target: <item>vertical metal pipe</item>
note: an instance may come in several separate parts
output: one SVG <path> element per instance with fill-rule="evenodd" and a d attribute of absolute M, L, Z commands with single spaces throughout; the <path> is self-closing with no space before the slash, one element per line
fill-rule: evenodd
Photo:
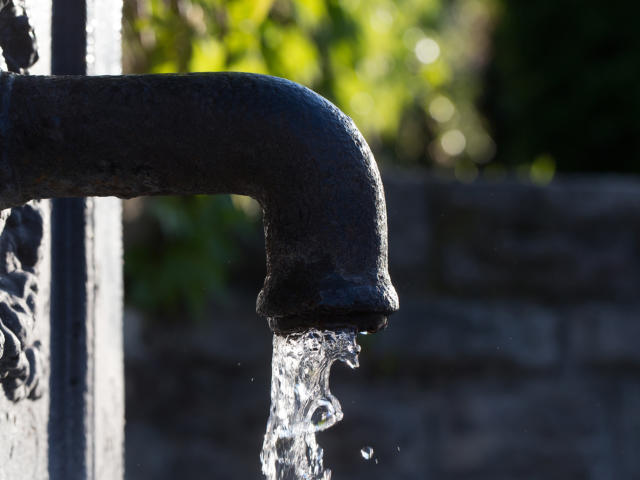
<path fill-rule="evenodd" d="M 88 357 L 87 306 L 86 198 L 62 198 L 52 200 L 52 231 L 51 244 L 52 266 L 51 311 L 51 375 L 50 379 L 51 399 L 49 430 L 49 462 L 50 480 L 79 480 L 92 479 L 87 451 L 88 430 L 86 425 L 87 413 L 86 401 L 91 395 L 88 379 Z M 52 73 L 57 75 L 74 74 L 83 76 L 86 72 L 86 0 L 53 0 L 51 41 L 52 49 Z"/>
<path fill-rule="evenodd" d="M 55 75 L 86 75 L 86 40 L 87 8 L 85 0 L 53 0 L 52 11 L 52 26 L 51 37 L 52 52 L 51 73 Z"/>

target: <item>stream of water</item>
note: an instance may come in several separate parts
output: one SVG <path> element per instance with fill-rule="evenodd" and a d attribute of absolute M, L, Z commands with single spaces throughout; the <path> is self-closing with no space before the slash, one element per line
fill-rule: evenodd
<path fill-rule="evenodd" d="M 273 346 L 271 396 L 271 408 L 261 455 L 262 471 L 268 480 L 330 480 L 332 471 L 323 467 L 323 451 L 316 441 L 316 432 L 327 429 L 342 419 L 343 415 L 339 401 L 329 391 L 329 378 L 331 366 L 336 360 L 344 362 L 352 368 L 357 368 L 360 348 L 356 341 L 355 330 L 330 331 L 310 330 L 302 333 L 285 336 L 274 335 Z"/>

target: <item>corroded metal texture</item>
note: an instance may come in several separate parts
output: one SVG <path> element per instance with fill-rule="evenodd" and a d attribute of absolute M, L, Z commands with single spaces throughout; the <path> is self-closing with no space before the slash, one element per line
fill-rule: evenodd
<path fill-rule="evenodd" d="M 235 193 L 253 196 L 263 207 L 267 260 L 267 276 L 257 302 L 257 310 L 276 332 L 298 330 L 312 325 L 325 327 L 354 326 L 361 330 L 376 331 L 386 326 L 387 316 L 398 308 L 398 300 L 387 271 L 386 209 L 380 177 L 370 149 L 352 121 L 329 102 L 304 87 L 282 79 L 260 75 L 233 73 L 87 77 L 32 77 L 0 74 L 0 208 L 8 208 L 35 198 L 95 196 L 133 197 L 142 195 Z"/>
<path fill-rule="evenodd" d="M 27 205 L 10 210 L 6 210 L 0 213 L 0 382 L 7 397 L 14 402 L 26 398 L 37 399 L 42 393 L 41 378 L 44 364 L 40 350 L 40 342 L 34 338 L 36 315 L 36 296 L 38 292 L 37 269 L 43 235 L 42 214 L 36 206 Z"/>
<path fill-rule="evenodd" d="M 44 386 L 41 381 L 44 369 L 40 350 L 41 342 L 35 338 L 36 311 L 38 288 L 37 267 L 43 235 L 43 214 L 36 204 L 23 206 L 0 212 L 0 384 L 8 399 L 15 402 L 25 398 L 36 399 L 41 396 Z M 26 72 L 38 59 L 35 35 L 21 2 L 12 0 L 0 0 L 0 48 L 7 67 L 12 72 Z"/>

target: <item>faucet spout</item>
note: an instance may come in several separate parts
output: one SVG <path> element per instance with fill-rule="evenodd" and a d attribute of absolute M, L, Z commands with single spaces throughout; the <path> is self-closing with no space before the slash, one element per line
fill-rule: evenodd
<path fill-rule="evenodd" d="M 267 275 L 257 301 L 257 314 L 267 318 L 273 331 L 283 333 L 316 326 L 325 328 L 350 327 L 373 332 L 385 327 L 388 315 L 398 309 L 398 299 L 387 272 L 387 233 L 385 201 L 379 173 L 370 149 L 352 121 L 328 101 L 304 87 L 281 78 L 241 73 L 211 73 L 180 75 L 139 75 L 92 77 L 72 76 L 50 77 L 25 76 L 0 73 L 0 208 L 14 207 L 36 198 L 99 196 L 132 197 L 146 195 L 237 193 L 253 197 L 262 205 L 267 259 Z"/>

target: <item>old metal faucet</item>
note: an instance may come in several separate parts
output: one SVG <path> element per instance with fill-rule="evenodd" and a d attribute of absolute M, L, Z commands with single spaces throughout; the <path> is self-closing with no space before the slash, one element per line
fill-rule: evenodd
<path fill-rule="evenodd" d="M 388 315 L 398 308 L 398 299 L 387 272 L 387 232 L 385 202 L 379 173 L 370 149 L 352 121 L 328 101 L 308 89 L 284 79 L 260 75 L 237 73 L 85 77 L 81 76 L 42 77 L 0 73 L 0 208 L 13 207 L 37 198 L 96 196 L 133 197 L 143 195 L 236 193 L 254 197 L 263 208 L 267 258 L 267 276 L 257 301 L 257 312 L 268 319 L 271 329 L 280 333 L 316 326 L 331 328 L 350 326 L 373 332 L 385 327 Z"/>

